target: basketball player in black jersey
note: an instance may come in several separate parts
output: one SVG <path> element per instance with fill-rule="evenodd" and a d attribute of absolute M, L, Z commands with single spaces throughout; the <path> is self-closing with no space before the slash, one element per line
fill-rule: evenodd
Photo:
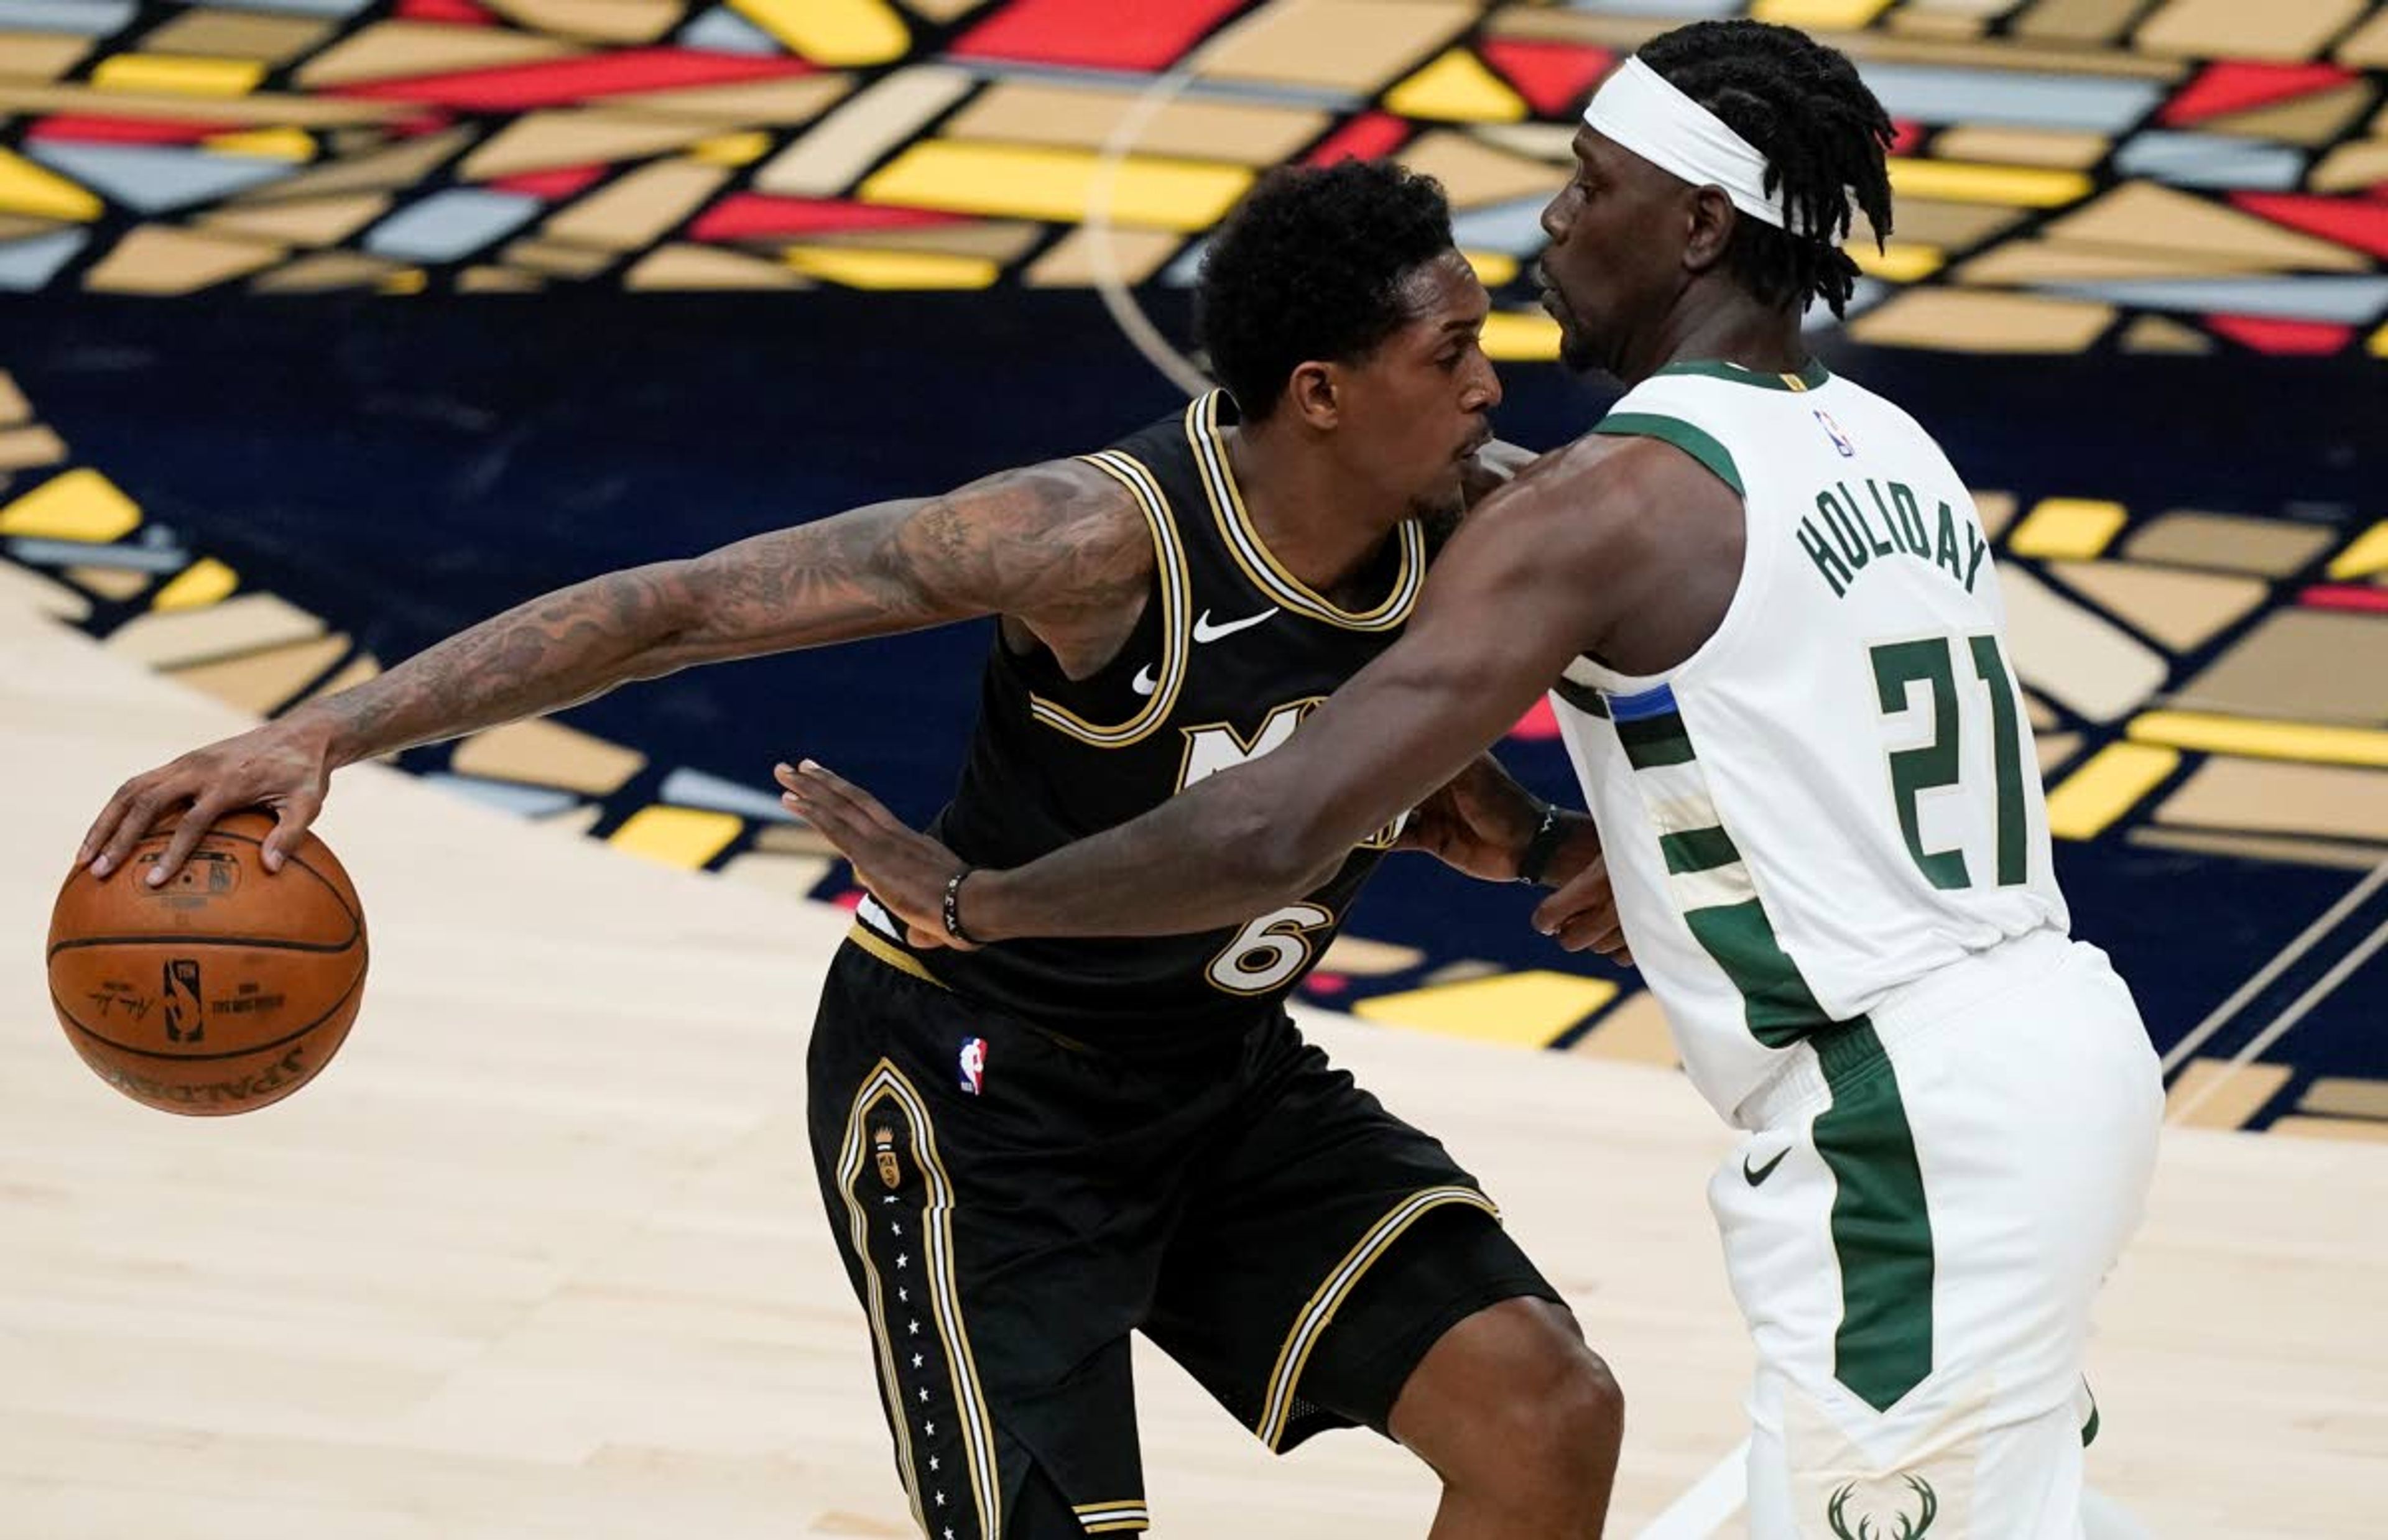
<path fill-rule="evenodd" d="M 872 903 L 830 969 L 808 1057 L 810 1124 L 826 1208 L 869 1326 L 903 1485 L 931 1540 L 1052 1539 L 1146 1528 L 1127 1339 L 1142 1330 L 1274 1450 L 1333 1427 L 1368 1424 L 1414 1450 L 1442 1480 L 1439 1540 L 1579 1540 L 1600 1534 L 1622 1423 L 1617 1389 L 1549 1284 L 1501 1229 L 1492 1204 L 1436 1141 L 1395 1117 L 1300 1038 L 1282 1005 L 1387 848 L 1407 843 L 1486 877 L 1572 874 L 1594 857 L 1585 827 L 1545 811 L 1484 758 L 1403 825 L 1371 832 L 1310 892 L 1200 936 L 922 952 Z M 212 818 L 250 804 L 278 812 L 264 858 L 273 867 L 315 817 L 335 767 L 529 715 L 689 665 L 997 615 L 969 764 L 938 833 L 974 864 L 1014 865 L 1160 805 L 1197 780 L 1276 749 L 1310 709 L 1394 640 L 1418 598 L 1435 525 L 1458 512 L 1500 389 L 1478 340 L 1489 301 L 1454 242 L 1440 188 L 1392 167 L 1351 163 L 1267 177 L 1213 239 L 1200 288 L 1205 342 L 1225 388 L 1099 452 L 999 473 L 942 497 L 878 504 L 680 561 L 608 574 L 537 600 L 447 640 L 380 677 L 127 782 L 93 824 L 79 857 L 104 877 L 162 814 L 190 808 L 150 881 L 171 875 Z"/>

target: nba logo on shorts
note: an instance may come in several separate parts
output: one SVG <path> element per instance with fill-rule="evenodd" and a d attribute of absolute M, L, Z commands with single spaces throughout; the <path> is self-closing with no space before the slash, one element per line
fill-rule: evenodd
<path fill-rule="evenodd" d="M 1853 458 L 1857 452 L 1854 444 L 1829 414 L 1820 409 L 1813 409 L 1812 414 L 1826 432 L 1842 458 Z"/>
<path fill-rule="evenodd" d="M 986 1043 L 983 1038 L 970 1037 L 963 1040 L 958 1056 L 960 1089 L 973 1095 L 982 1093 L 986 1058 Z"/>

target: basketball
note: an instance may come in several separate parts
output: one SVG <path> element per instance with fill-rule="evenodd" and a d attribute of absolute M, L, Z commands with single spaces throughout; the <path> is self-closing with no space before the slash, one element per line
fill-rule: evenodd
<path fill-rule="evenodd" d="M 181 1115 L 219 1116 L 255 1110 L 287 1096 L 321 1071 L 343 1041 L 359 1009 L 368 956 L 362 912 L 349 876 L 325 844 L 310 833 L 275 875 L 262 866 L 261 841 L 274 825 L 270 814 L 246 810 L 219 821 L 169 883 L 151 889 L 143 878 L 167 844 L 171 824 L 154 829 L 105 881 L 78 867 L 56 899 L 46 947 L 48 985 L 55 1011 L 76 1052 L 101 1079 L 138 1103 Z"/>

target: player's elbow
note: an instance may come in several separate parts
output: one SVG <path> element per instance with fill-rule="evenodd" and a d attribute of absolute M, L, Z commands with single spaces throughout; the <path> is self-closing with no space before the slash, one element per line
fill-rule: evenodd
<path fill-rule="evenodd" d="M 584 584 L 580 606 L 583 627 L 610 631 L 623 654 L 616 683 L 657 678 L 721 655 L 707 635 L 708 609 L 700 587 L 700 569 L 694 561 L 674 560 L 608 574 Z"/>
<path fill-rule="evenodd" d="M 1219 848 L 1237 865 L 1252 900 L 1284 902 L 1312 892 L 1332 877 L 1346 852 L 1332 847 L 1319 823 L 1289 802 L 1254 806 L 1240 811 Z"/>

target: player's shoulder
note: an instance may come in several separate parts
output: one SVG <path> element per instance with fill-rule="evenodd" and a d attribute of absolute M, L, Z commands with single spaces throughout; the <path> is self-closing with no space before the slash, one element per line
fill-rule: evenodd
<path fill-rule="evenodd" d="M 1589 434 L 1542 456 L 1476 510 L 1461 531 L 1481 549 L 1497 553 L 1504 567 L 1526 566 L 1555 582 L 1613 581 L 1625 573 L 1663 568 L 1676 560 L 1687 530 L 1710 528 L 1718 519 L 1740 517 L 1738 499 L 1702 466 L 1661 440 Z"/>
<path fill-rule="evenodd" d="M 1541 456 L 1518 473 L 1503 491 L 1504 499 L 1550 514 L 1566 513 L 1595 522 L 1608 514 L 1637 512 L 1643 500 L 1672 491 L 1683 457 L 1657 438 L 1589 433 Z"/>
<path fill-rule="evenodd" d="M 1100 605 L 1141 594 L 1158 560 L 1154 524 L 1168 515 L 1152 505 L 1152 493 L 1140 477 L 1121 477 L 1094 459 L 1078 459 L 1051 464 L 1058 503 L 1052 541 L 1065 560 L 1072 593 L 1081 601 Z"/>
<path fill-rule="evenodd" d="M 1091 455 L 1039 461 L 1004 471 L 975 485 L 976 500 L 1004 523 L 1073 543 L 1100 543 L 1146 539 L 1146 524 L 1136 478 Z"/>
<path fill-rule="evenodd" d="M 1060 538 L 1076 551 L 1105 556 L 1116 562 L 1150 563 L 1153 556 L 1152 520 L 1166 516 L 1155 500 L 1164 496 L 1151 487 L 1150 476 L 1098 455 L 1048 462 L 1043 467 Z"/>
<path fill-rule="evenodd" d="M 940 570 L 972 574 L 973 592 L 991 607 L 1020 615 L 1099 605 L 1139 590 L 1155 560 L 1151 532 L 1133 490 L 1092 463 L 1054 459 L 999 471 L 930 501 L 908 527 L 907 545 Z"/>

